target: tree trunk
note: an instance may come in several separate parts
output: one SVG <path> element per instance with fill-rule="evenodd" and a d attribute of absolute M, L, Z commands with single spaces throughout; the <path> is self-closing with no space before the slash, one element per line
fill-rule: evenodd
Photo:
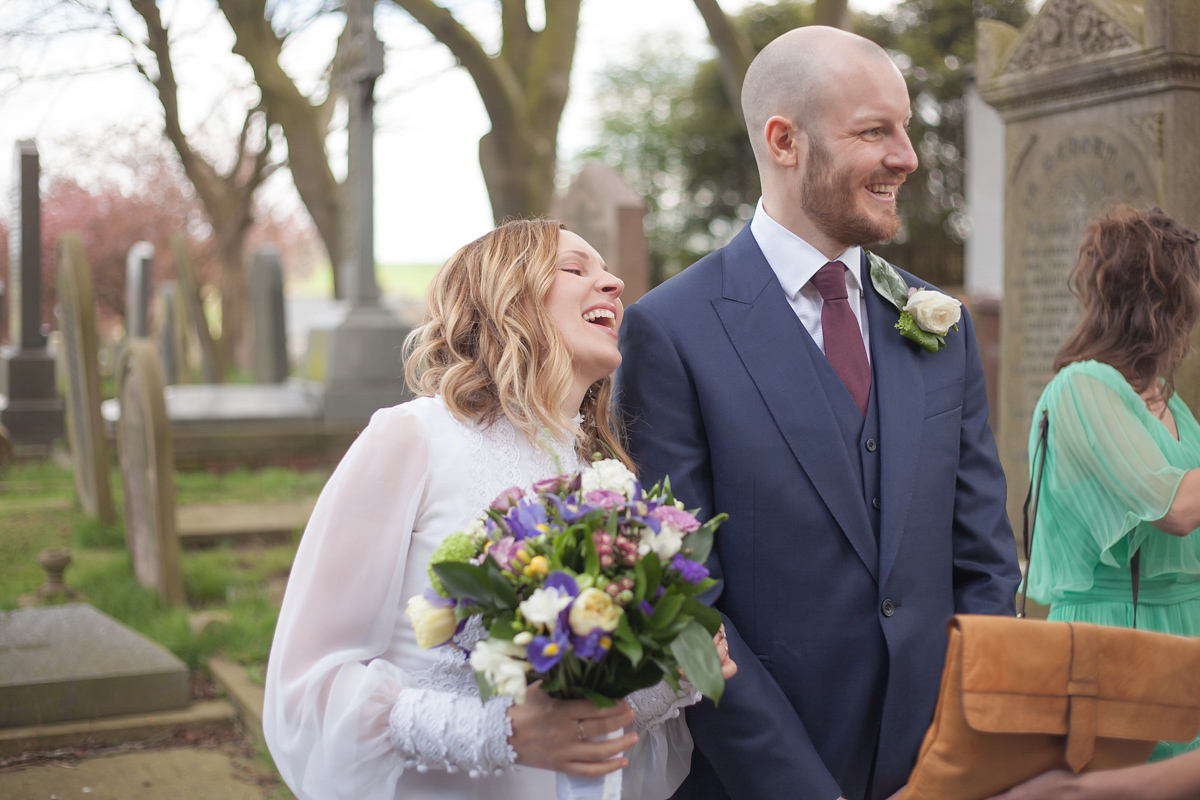
<path fill-rule="evenodd" d="M 850 30 L 850 19 L 848 7 L 848 0 L 815 0 L 814 7 L 814 24 L 835 27 L 846 30 Z"/>

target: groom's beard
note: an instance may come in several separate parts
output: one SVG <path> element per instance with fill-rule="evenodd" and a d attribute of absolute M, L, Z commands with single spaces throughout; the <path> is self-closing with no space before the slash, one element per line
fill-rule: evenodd
<path fill-rule="evenodd" d="M 852 180 L 850 167 L 834 173 L 831 154 L 818 137 L 814 136 L 810 140 L 807 169 L 801 189 L 801 209 L 818 229 L 833 241 L 850 246 L 863 246 L 893 238 L 900 229 L 901 221 L 894 208 L 886 210 L 882 219 L 874 218 L 859 206 L 858 190 L 865 191 L 865 186 L 856 186 Z M 906 176 L 902 173 L 881 169 L 871 174 L 865 184 L 899 181 L 903 182 Z"/>

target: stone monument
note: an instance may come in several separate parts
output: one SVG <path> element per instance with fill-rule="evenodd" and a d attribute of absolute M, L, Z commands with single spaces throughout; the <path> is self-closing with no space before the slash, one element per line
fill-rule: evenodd
<path fill-rule="evenodd" d="M 180 295 L 182 308 L 185 313 L 186 325 L 191 332 L 199 348 L 201 360 L 202 382 L 212 384 L 223 382 L 223 374 L 214 342 L 204 313 L 200 292 L 200 287 L 193 262 L 185 239 L 177 234 L 171 237 L 170 243 L 177 282 L 177 291 Z"/>
<path fill-rule="evenodd" d="M 153 261 L 155 249 L 151 243 L 144 241 L 138 241 L 131 246 L 127 254 L 126 272 L 125 328 L 127 337 L 150 337 L 149 315 Z"/>
<path fill-rule="evenodd" d="M 165 384 L 172 385 L 183 381 L 187 374 L 187 333 L 177 285 L 175 281 L 165 281 L 156 288 L 154 303 L 154 329 L 153 336 L 161 359 Z"/>
<path fill-rule="evenodd" d="M 121 355 L 117 369 L 120 414 L 117 429 L 120 468 L 124 490 L 125 534 L 136 578 L 142 586 L 155 590 L 165 605 L 180 605 L 185 601 L 179 563 L 180 546 L 176 531 L 173 446 L 164 398 L 164 383 L 156 349 L 148 339 L 131 339 Z"/>
<path fill-rule="evenodd" d="M 57 286 L 62 334 L 62 354 L 66 388 L 68 429 L 77 494 L 84 511 L 104 523 L 111 523 L 114 518 L 109 479 L 109 454 L 101 417 L 97 351 L 97 331 L 91 277 L 82 242 L 77 233 L 67 233 L 59 238 L 57 246 Z"/>
<path fill-rule="evenodd" d="M 9 277 L 8 298 L 9 344 L 0 349 L 0 422 L 9 430 L 15 450 L 47 451 L 51 443 L 64 433 L 64 405 L 56 391 L 54 362 L 46 347 L 46 338 L 42 332 L 42 295 L 41 276 L 39 166 L 38 152 L 34 141 L 22 140 L 16 144 L 14 201 L 9 237 Z"/>
<path fill-rule="evenodd" d="M 373 27 L 374 0 L 349 0 L 343 54 L 349 102 L 349 165 L 346 190 L 348 223 L 345 227 L 348 249 L 339 271 L 351 306 L 343 322 L 327 335 L 324 405 L 326 422 L 366 421 L 374 410 L 401 402 L 411 396 L 403 376 L 403 343 L 409 329 L 380 304 L 380 294 L 375 275 L 373 240 L 373 187 L 374 85 L 384 68 L 383 47 Z"/>
<path fill-rule="evenodd" d="M 278 249 L 273 246 L 263 246 L 254 253 L 250 274 L 250 298 L 252 333 L 252 373 L 256 382 L 265 383 L 282 383 L 289 377 L 285 310 L 282 271 Z"/>
<path fill-rule="evenodd" d="M 994 21 L 978 22 L 976 71 L 980 96 L 998 111 L 1006 124 L 1004 315 L 1002 324 L 999 447 L 1009 486 L 1009 515 L 1018 522 L 1028 481 L 1027 444 L 1033 406 L 1052 374 L 1052 359 L 1079 317 L 1078 305 L 1067 289 L 1066 274 L 1075 261 L 1085 221 L 1116 201 L 1160 207 L 1193 228 L 1200 228 L 1200 183 L 1193 178 L 1200 163 L 1194 132 L 1200 125 L 1200 4 L 1190 0 L 1048 0 L 1022 30 Z M 1195 409 L 1200 401 L 1200 340 L 1177 378 L 1178 393 Z"/>
<path fill-rule="evenodd" d="M 593 246 L 604 260 L 609 271 L 621 278 L 626 284 L 621 296 L 625 306 L 633 303 L 649 289 L 649 257 L 644 229 L 645 203 L 624 181 L 616 169 L 603 164 L 591 163 L 584 166 L 565 194 L 556 204 L 554 215 Z"/>

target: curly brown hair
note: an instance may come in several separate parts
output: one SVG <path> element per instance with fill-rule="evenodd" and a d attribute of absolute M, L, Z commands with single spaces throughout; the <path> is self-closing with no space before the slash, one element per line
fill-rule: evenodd
<path fill-rule="evenodd" d="M 1189 348 L 1191 333 L 1200 315 L 1200 267 L 1196 246 L 1200 236 L 1156 207 L 1143 211 L 1123 204 L 1088 223 L 1077 260 L 1068 277 L 1068 285 L 1082 306 L 1083 316 L 1056 356 L 1055 369 L 1080 360 L 1097 360 L 1116 368 L 1137 392 L 1143 392 L 1162 378 L 1164 400 L 1174 392 L 1174 375 Z"/>
<path fill-rule="evenodd" d="M 613 379 L 611 375 L 590 385 L 580 409 L 582 424 L 577 428 L 559 406 L 575 378 L 570 353 L 544 302 L 555 275 L 560 231 L 566 227 L 554 219 L 512 220 L 459 249 L 439 270 L 428 290 L 424 320 L 407 338 L 406 378 L 417 395 L 441 395 L 451 413 L 460 420 L 488 425 L 503 415 L 535 442 L 543 428 L 574 433 L 578 453 L 587 461 L 596 453 L 620 460 L 632 469 L 632 462 L 622 445 L 622 429 L 611 409 Z"/>

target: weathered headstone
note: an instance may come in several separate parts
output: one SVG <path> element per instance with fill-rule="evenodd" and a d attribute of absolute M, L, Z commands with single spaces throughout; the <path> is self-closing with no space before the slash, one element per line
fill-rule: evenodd
<path fill-rule="evenodd" d="M 179 235 L 173 235 L 170 240 L 178 290 L 182 300 L 182 306 L 186 314 L 186 324 L 194 336 L 200 350 L 202 379 L 206 383 L 223 383 L 223 372 L 220 366 L 215 345 L 203 309 L 199 283 L 192 258 L 184 238 Z"/>
<path fill-rule="evenodd" d="M 12 459 L 13 451 L 13 447 L 10 434 L 4 426 L 0 423 L 0 474 L 5 469 Z"/>
<path fill-rule="evenodd" d="M 42 332 L 42 292 L 41 279 L 39 167 L 38 152 L 33 141 L 23 140 L 16 145 L 13 215 L 9 232 L 9 277 L 8 298 L 9 344 L 0 349 L 0 423 L 8 427 L 15 447 L 46 448 L 63 433 L 64 406 L 55 389 L 55 365 L 46 347 L 46 338 Z"/>
<path fill-rule="evenodd" d="M 189 701 L 187 665 L 168 651 L 87 604 L 71 604 L 0 613 L 0 728 L 39 725 L 63 721 L 152 712 L 186 707 Z"/>
<path fill-rule="evenodd" d="M 1079 309 L 1067 286 L 1067 272 L 1075 262 L 1085 221 L 1118 200 L 1140 206 L 1158 205 L 1193 228 L 1200 228 L 1200 184 L 1194 179 L 1200 160 L 1193 133 L 1200 124 L 1200 5 L 1190 0 L 1048 0 L 1020 31 L 996 21 L 979 22 L 977 75 L 981 97 L 999 111 L 1006 124 L 1004 309 L 1002 339 L 999 445 L 1009 487 L 1009 514 L 1017 520 L 1027 484 L 1027 441 L 1034 404 L 1052 374 L 1053 357 L 1078 320 Z M 1180 395 L 1195 408 L 1200 397 L 1200 343 L 1176 380 Z"/>
<path fill-rule="evenodd" d="M 160 355 L 165 383 L 171 385 L 183 382 L 187 375 L 186 346 L 186 329 L 177 284 L 173 281 L 165 281 L 156 289 L 154 303 L 154 339 Z"/>
<path fill-rule="evenodd" d="M 384 67 L 383 46 L 376 35 L 373 23 L 374 0 L 350 0 L 348 4 L 342 72 L 346 77 L 349 98 L 347 204 L 349 234 L 346 255 L 341 264 L 341 276 L 352 306 L 343 323 L 328 334 L 327 367 L 325 377 L 325 420 L 331 424 L 367 420 L 376 409 L 401 402 L 412 396 L 403 377 L 402 348 L 410 328 L 381 306 L 375 272 L 373 241 L 373 186 L 374 86 Z"/>
<path fill-rule="evenodd" d="M 611 272 L 621 278 L 626 284 L 621 298 L 626 305 L 633 303 L 649 289 L 649 257 L 644 229 L 645 203 L 624 181 L 615 168 L 591 162 L 584 167 L 557 204 L 555 215 L 596 249 Z"/>
<path fill-rule="evenodd" d="M 252 373 L 256 381 L 264 383 L 279 383 L 285 381 L 288 375 L 288 360 L 286 326 L 282 273 L 278 249 L 272 246 L 258 248 L 253 257 L 250 278 L 250 300 L 252 323 Z"/>
<path fill-rule="evenodd" d="M 149 314 L 150 295 L 153 261 L 155 249 L 151 242 L 139 241 L 133 244 L 128 252 L 126 262 L 126 282 L 125 325 L 127 337 L 145 337 L 150 335 Z"/>
<path fill-rule="evenodd" d="M 176 533 L 173 447 L 164 399 L 164 385 L 157 352 L 149 339 L 132 339 L 122 354 L 117 369 L 120 416 L 117 429 L 120 468 L 124 490 L 125 534 L 136 577 L 140 584 L 157 592 L 166 605 L 182 605 L 184 597 L 179 561 L 180 547 Z"/>
<path fill-rule="evenodd" d="M 67 405 L 68 429 L 77 494 L 85 512 L 105 523 L 112 522 L 114 517 L 109 480 L 109 455 L 101 417 L 97 351 L 97 332 L 91 278 L 82 242 L 76 233 L 67 233 L 60 237 L 57 246 L 57 280 Z"/>

